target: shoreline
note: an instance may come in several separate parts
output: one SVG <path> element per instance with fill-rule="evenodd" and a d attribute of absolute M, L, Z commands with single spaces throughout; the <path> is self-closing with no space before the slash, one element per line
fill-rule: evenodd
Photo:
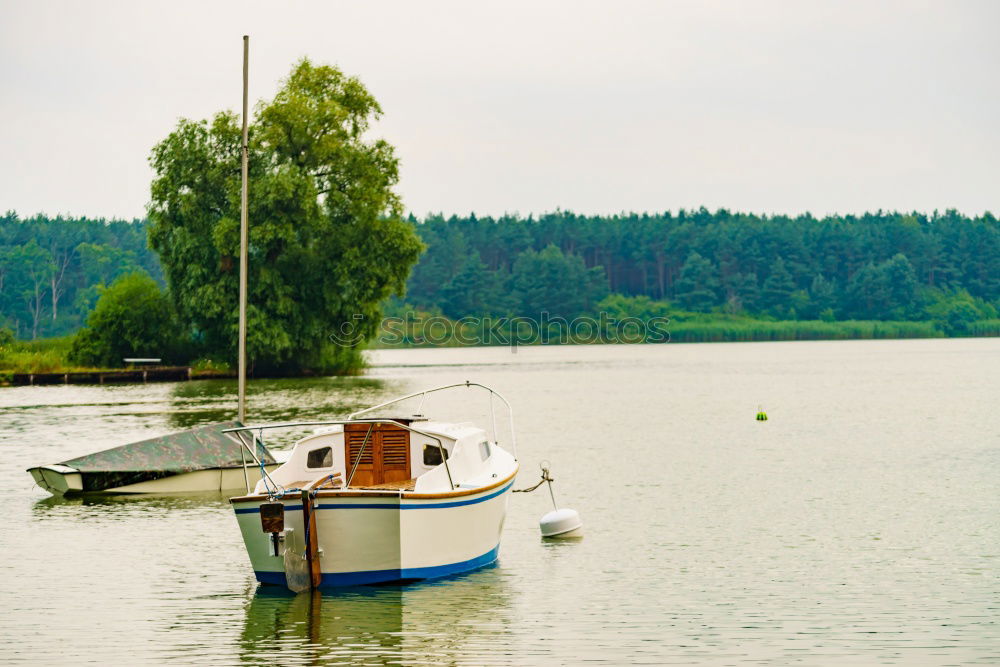
<path fill-rule="evenodd" d="M 956 338 L 983 338 L 1000 337 L 1000 320 L 987 320 L 976 323 L 969 333 L 958 335 L 949 335 L 929 321 L 843 321 L 831 322 L 807 320 L 803 321 L 722 321 L 681 322 L 669 329 L 667 340 L 620 340 L 615 337 L 603 336 L 596 340 L 570 341 L 555 340 L 546 333 L 535 333 L 529 338 L 492 338 L 474 329 L 459 332 L 455 328 L 447 336 L 428 340 L 409 331 L 402 335 L 402 341 L 380 341 L 376 337 L 365 350 L 428 349 L 436 348 L 519 347 L 626 344 L 676 344 L 840 340 L 894 340 Z"/>
<path fill-rule="evenodd" d="M 66 384 L 93 385 L 116 384 L 143 384 L 153 382 L 177 382 L 220 379 L 236 379 L 237 373 L 230 370 L 197 370 L 191 366 L 175 366 L 173 367 L 100 369 L 75 369 L 61 368 L 39 372 L 8 370 L 0 371 L 0 386 L 48 386 Z M 607 347 L 620 345 L 639 346 L 758 343 L 781 342 L 831 342 L 876 340 L 883 341 L 961 339 L 983 339 L 1000 337 L 1000 333 L 994 332 L 977 335 L 949 336 L 939 332 L 938 335 L 920 336 L 757 337 L 746 339 L 737 338 L 676 339 L 672 336 L 668 341 L 652 342 L 640 341 L 632 342 L 608 341 L 585 343 L 551 343 L 535 342 L 511 344 L 462 344 L 452 341 L 442 344 L 408 344 L 385 346 L 373 345 L 363 349 L 364 353 L 393 352 L 406 350 L 463 349 L 503 349 L 515 351 L 519 348 Z M 367 361 L 364 367 L 349 372 L 324 375 L 309 373 L 278 375 L 271 374 L 251 375 L 249 379 L 327 377 L 347 377 L 362 374 L 365 369 L 380 366 Z"/>
<path fill-rule="evenodd" d="M 155 367 L 143 369 L 129 368 L 93 370 L 59 370 L 48 372 L 5 372 L 0 375 L 0 385 L 19 386 L 53 385 L 60 384 L 86 384 L 90 385 L 119 384 L 142 384 L 152 382 L 164 382 L 187 381 L 202 379 L 215 379 L 236 378 L 236 372 L 212 372 L 196 371 L 190 366 L 178 366 L 176 367 Z"/>

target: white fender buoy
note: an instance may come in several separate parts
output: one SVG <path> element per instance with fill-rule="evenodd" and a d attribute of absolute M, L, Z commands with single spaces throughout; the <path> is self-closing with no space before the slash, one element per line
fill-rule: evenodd
<path fill-rule="evenodd" d="M 552 510 L 542 517 L 539 524 L 542 536 L 546 538 L 565 538 L 582 536 L 582 522 L 578 513 L 574 509 L 565 508 Z"/>
<path fill-rule="evenodd" d="M 543 461 L 540 465 L 542 472 L 542 479 L 547 483 L 554 509 L 543 516 L 538 524 L 543 538 L 565 538 L 582 536 L 582 521 L 579 515 L 575 510 L 567 508 L 559 509 L 555 500 L 552 485 L 553 480 L 549 474 L 549 465 L 547 461 Z"/>

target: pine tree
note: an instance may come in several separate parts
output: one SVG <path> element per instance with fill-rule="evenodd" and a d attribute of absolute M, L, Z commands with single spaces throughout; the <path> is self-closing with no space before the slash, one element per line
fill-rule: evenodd
<path fill-rule="evenodd" d="M 795 284 L 782 259 L 778 258 L 774 263 L 770 274 L 763 284 L 761 299 L 761 304 L 764 309 L 778 316 L 786 315 L 791 307 L 790 298 L 795 289 Z"/>
<path fill-rule="evenodd" d="M 447 316 L 457 319 L 469 315 L 483 315 L 492 314 L 503 310 L 500 301 L 500 286 L 497 273 L 489 270 L 478 253 L 472 253 L 457 274 L 441 288 L 440 301 L 442 309 Z"/>
<path fill-rule="evenodd" d="M 707 311 L 720 302 L 720 286 L 717 268 L 713 262 L 703 257 L 695 251 L 691 251 L 681 270 L 681 274 L 676 286 L 676 293 L 677 299 L 682 306 L 691 310 L 702 311 Z"/>
<path fill-rule="evenodd" d="M 832 281 L 828 280 L 821 274 L 817 274 L 814 278 L 809 288 L 810 309 L 807 315 L 811 320 L 820 317 L 820 314 L 832 308 L 836 305 L 836 285 Z"/>

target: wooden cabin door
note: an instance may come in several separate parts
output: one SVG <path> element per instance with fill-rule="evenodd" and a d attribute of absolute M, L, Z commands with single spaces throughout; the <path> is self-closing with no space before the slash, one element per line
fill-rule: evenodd
<path fill-rule="evenodd" d="M 394 426 L 383 424 L 379 434 L 380 458 L 381 464 L 381 481 L 376 483 L 398 482 L 410 479 L 409 442 L 409 432 Z"/>
<path fill-rule="evenodd" d="M 374 484 L 374 448 L 376 437 L 375 425 L 363 424 L 346 424 L 344 433 L 345 439 L 345 456 L 346 468 L 344 480 L 351 479 L 351 486 L 368 486 Z M 368 435 L 369 425 L 373 428 L 369 437 Z M 351 470 L 355 471 L 352 479 Z"/>
<path fill-rule="evenodd" d="M 410 479 L 409 440 L 409 432 L 391 424 L 359 424 L 345 424 L 345 459 L 347 468 L 345 477 L 349 477 L 356 460 L 358 464 L 350 486 L 354 487 L 373 486 Z M 363 446 L 367 435 L 367 444 Z M 372 431 L 368 436 L 370 426 Z"/>

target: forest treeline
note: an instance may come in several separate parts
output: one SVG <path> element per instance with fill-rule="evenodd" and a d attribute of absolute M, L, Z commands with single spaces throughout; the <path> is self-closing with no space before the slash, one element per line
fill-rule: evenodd
<path fill-rule="evenodd" d="M 497 314 L 576 316 L 593 312 L 610 294 L 627 297 L 623 303 L 667 302 L 676 309 L 691 312 L 741 314 L 779 320 L 933 320 L 941 322 L 947 334 L 960 334 L 973 321 L 996 318 L 1000 300 L 1000 222 L 989 213 L 971 218 L 952 210 L 933 214 L 882 212 L 853 216 L 768 216 L 701 209 L 692 211 L 590 217 L 561 211 L 534 217 L 429 216 L 422 221 L 411 218 L 427 248 L 411 275 L 406 302 L 456 318 L 468 315 Z"/>
<path fill-rule="evenodd" d="M 856 216 L 767 216 L 703 210 L 601 217 L 559 212 L 533 217 L 443 217 L 409 218 L 427 247 L 408 279 L 405 305 L 455 318 L 473 315 L 501 315 L 573 317 L 608 310 L 622 316 L 674 315 L 675 323 L 684 319 L 680 312 L 746 316 L 769 320 L 828 320 L 933 321 L 948 336 L 980 332 L 971 323 L 996 318 L 1000 302 L 1000 222 L 989 213 L 974 218 L 952 211 L 930 214 L 875 213 Z M 22 340 L 65 335 L 82 327 L 103 289 L 122 275 L 144 271 L 162 286 L 163 274 L 156 254 L 147 245 L 147 221 L 35 216 L 23 219 L 11 211 L 0 218 L 0 323 Z"/>
<path fill-rule="evenodd" d="M 8 327 L 17 338 L 28 339 L 66 335 L 80 328 L 98 300 L 102 289 L 122 275 L 137 271 L 145 272 L 162 284 L 162 273 L 157 256 L 148 248 L 146 222 L 38 215 L 23 219 L 12 211 L 0 216 L 0 327 Z"/>

